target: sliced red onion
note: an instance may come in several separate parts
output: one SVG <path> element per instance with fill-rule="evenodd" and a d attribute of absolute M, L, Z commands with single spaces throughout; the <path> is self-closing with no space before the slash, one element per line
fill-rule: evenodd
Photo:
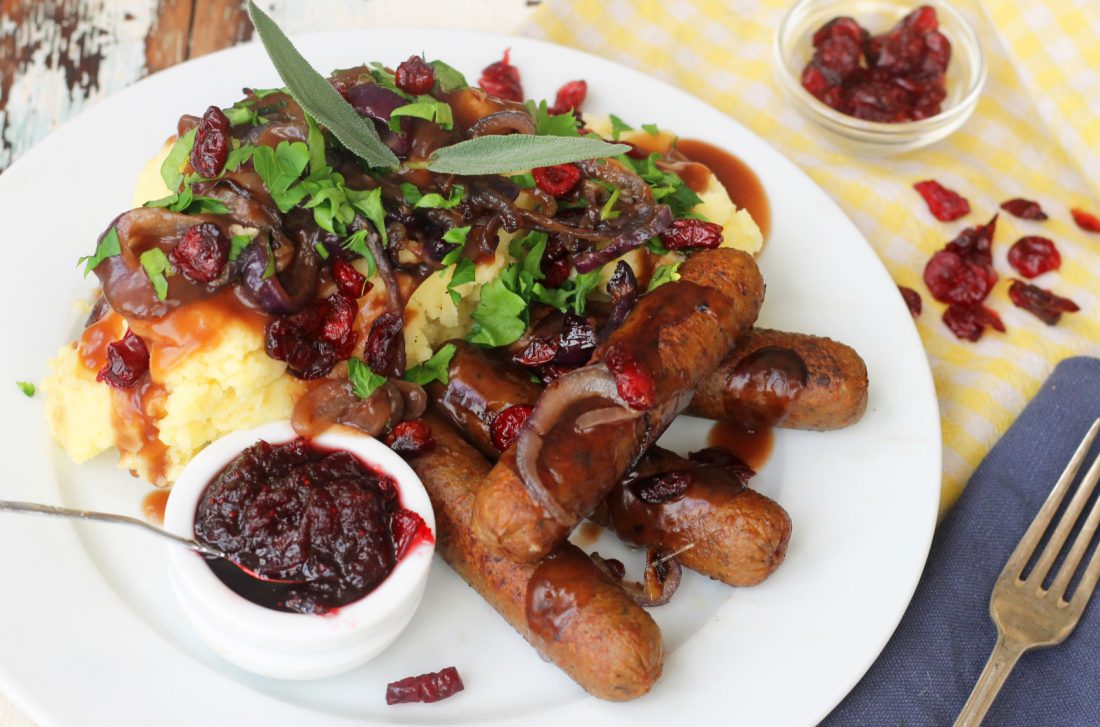
<path fill-rule="evenodd" d="M 605 559 L 597 553 L 592 553 L 590 557 L 595 565 L 608 577 L 619 583 L 636 604 L 643 607 L 655 607 L 667 604 L 676 592 L 682 580 L 682 567 L 674 554 L 665 554 L 657 547 L 647 549 L 644 582 L 625 581 L 621 562 L 615 559 Z"/>
<path fill-rule="evenodd" d="M 319 276 L 318 258 L 312 248 L 298 246 L 291 266 L 281 274 L 272 274 L 265 278 L 265 273 L 269 268 L 272 252 L 266 236 L 261 235 L 246 247 L 239 258 L 242 278 L 246 294 L 251 301 L 266 312 L 277 315 L 287 315 L 300 311 L 313 299 Z M 286 286 L 281 278 L 286 278 Z"/>
<path fill-rule="evenodd" d="M 598 335 L 598 341 L 605 341 L 611 333 L 620 327 L 636 303 L 638 296 L 638 283 L 632 268 L 626 261 L 619 261 L 607 287 L 611 298 L 612 308 L 607 320 L 601 328 Z"/>
<path fill-rule="evenodd" d="M 514 110 L 505 110 L 492 113 L 483 117 L 471 125 L 467 133 L 468 138 L 490 135 L 499 135 L 515 133 L 519 134 L 532 135 L 536 133 L 536 126 L 534 121 L 526 111 Z"/>
<path fill-rule="evenodd" d="M 630 228 L 616 234 L 604 248 L 592 251 L 576 256 L 573 261 L 576 269 L 579 273 L 586 273 L 598 268 L 632 250 L 642 246 L 651 239 L 660 235 L 673 221 L 672 210 L 666 205 L 656 205 L 642 221 Z"/>
<path fill-rule="evenodd" d="M 412 117 L 399 117 L 401 132 L 394 132 L 389 127 L 390 116 L 396 108 L 406 105 L 408 101 L 396 93 L 373 83 L 364 83 L 348 88 L 347 93 L 348 100 L 358 113 L 375 120 L 381 140 L 398 156 L 407 155 L 411 147 Z"/>
<path fill-rule="evenodd" d="M 394 379 L 390 382 L 400 393 L 403 399 L 403 420 L 411 420 L 420 418 L 426 410 L 428 402 L 427 393 L 420 385 L 399 379 Z"/>
<path fill-rule="evenodd" d="M 580 433 L 585 433 L 599 426 L 631 420 L 643 416 L 643 411 L 617 406 L 612 406 L 593 410 L 584 413 L 578 417 L 575 423 L 575 430 Z"/>

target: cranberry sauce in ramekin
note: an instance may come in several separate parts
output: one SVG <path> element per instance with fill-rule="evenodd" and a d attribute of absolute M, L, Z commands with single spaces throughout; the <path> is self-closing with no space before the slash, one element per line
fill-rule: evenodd
<path fill-rule="evenodd" d="M 363 598 L 377 588 L 391 573 L 400 559 L 420 540 L 432 540 L 431 531 L 418 514 L 402 507 L 396 479 L 370 466 L 349 451 L 322 448 L 308 439 L 298 438 L 280 445 L 260 441 L 244 450 L 207 484 L 195 510 L 194 531 L 198 540 L 228 554 L 236 564 L 220 559 L 208 560 L 209 567 L 226 586 L 249 601 L 273 610 L 324 615 Z"/>

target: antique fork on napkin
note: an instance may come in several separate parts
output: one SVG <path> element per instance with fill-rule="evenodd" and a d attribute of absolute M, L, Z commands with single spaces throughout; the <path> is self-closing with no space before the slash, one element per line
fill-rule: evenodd
<path fill-rule="evenodd" d="M 1038 552 L 1044 533 L 1049 529 L 1100 429 L 1099 418 L 1093 424 L 1035 518 L 1010 557 L 995 584 L 990 602 L 990 614 L 998 629 L 997 643 L 972 692 L 955 723 L 955 727 L 978 727 L 1020 656 L 1031 648 L 1052 646 L 1062 642 L 1076 626 L 1100 578 L 1100 546 L 1096 549 L 1070 598 L 1066 600 L 1066 592 L 1100 523 L 1100 499 L 1094 504 L 1048 588 L 1042 586 L 1100 479 L 1100 455 L 1095 459 L 1057 523 L 1045 546 Z M 1039 559 L 1025 577 L 1025 568 L 1037 554 Z"/>

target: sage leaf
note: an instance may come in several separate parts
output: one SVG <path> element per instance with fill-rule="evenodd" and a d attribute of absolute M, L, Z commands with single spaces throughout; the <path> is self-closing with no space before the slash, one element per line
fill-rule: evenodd
<path fill-rule="evenodd" d="M 323 125 L 349 150 L 373 167 L 393 168 L 398 166 L 398 160 L 391 150 L 382 143 L 372 123 L 359 116 L 347 101 L 305 59 L 273 20 L 249 0 L 248 12 L 267 53 L 291 95 L 307 113 Z"/>
<path fill-rule="evenodd" d="M 438 149 L 430 156 L 427 168 L 436 173 L 468 175 L 504 174 L 589 159 L 611 157 L 626 153 L 631 147 L 621 144 L 611 144 L 598 139 L 583 137 L 540 136 L 515 134 L 482 136 Z"/>

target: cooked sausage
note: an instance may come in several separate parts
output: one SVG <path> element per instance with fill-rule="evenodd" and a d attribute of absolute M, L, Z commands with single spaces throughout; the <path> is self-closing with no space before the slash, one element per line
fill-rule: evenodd
<path fill-rule="evenodd" d="M 790 517 L 775 501 L 747 487 L 730 468 L 715 464 L 693 462 L 661 448 L 653 446 L 630 475 L 616 486 L 594 513 L 593 519 L 611 528 L 625 541 L 642 546 L 658 545 L 666 552 L 675 552 L 682 565 L 734 586 L 751 586 L 762 581 L 779 567 L 785 556 L 792 529 Z"/>
<path fill-rule="evenodd" d="M 591 364 L 554 380 L 541 396 L 516 445 L 498 463 L 475 501 L 473 523 L 478 538 L 522 561 L 539 561 L 564 539 L 579 521 L 587 516 L 643 453 L 687 405 L 698 381 L 728 355 L 735 342 L 753 325 L 763 299 L 764 285 L 753 257 L 730 248 L 698 252 L 682 263 L 679 280 L 662 286 L 640 299 L 623 324 L 595 352 Z M 611 377 L 601 360 L 610 353 L 631 358 L 653 383 L 653 406 L 641 412 L 632 411 L 590 388 Z"/>
<path fill-rule="evenodd" d="M 866 409 L 868 398 L 868 379 L 866 365 L 857 352 L 848 346 L 828 338 L 758 328 L 751 331 L 737 346 L 734 353 L 697 386 L 693 400 L 685 413 L 706 418 L 732 421 L 752 430 L 760 426 L 775 426 L 794 429 L 829 430 L 848 426 L 858 421 Z M 792 352 L 795 358 L 783 355 Z"/>
<path fill-rule="evenodd" d="M 476 540 L 469 526 L 474 497 L 482 486 L 491 465 L 441 418 L 429 412 L 425 417 L 432 429 L 435 448 L 409 458 L 409 462 L 423 482 L 433 504 L 437 526 L 437 551 L 449 565 L 543 655 L 555 663 L 588 692 L 604 700 L 629 700 L 647 693 L 662 673 L 663 651 L 660 631 L 654 620 L 580 550 L 566 542 L 542 564 L 517 564 Z"/>
<path fill-rule="evenodd" d="M 752 585 L 765 579 L 783 560 L 791 530 L 790 518 L 776 502 L 751 490 L 728 468 L 692 462 L 660 448 L 653 446 L 634 470 L 610 492 L 592 518 L 615 531 L 624 541 L 643 546 L 660 546 L 664 552 L 680 551 L 681 565 L 734 586 Z M 542 389 L 517 366 L 492 358 L 479 348 L 456 340 L 456 351 L 450 362 L 447 385 L 436 382 L 428 386 L 432 406 L 456 426 L 463 436 L 493 461 L 501 455 L 491 440 L 490 428 L 494 415 L 512 405 L 533 405 Z M 646 502 L 636 494 L 647 479 L 675 472 L 686 488 L 665 502 Z"/>

